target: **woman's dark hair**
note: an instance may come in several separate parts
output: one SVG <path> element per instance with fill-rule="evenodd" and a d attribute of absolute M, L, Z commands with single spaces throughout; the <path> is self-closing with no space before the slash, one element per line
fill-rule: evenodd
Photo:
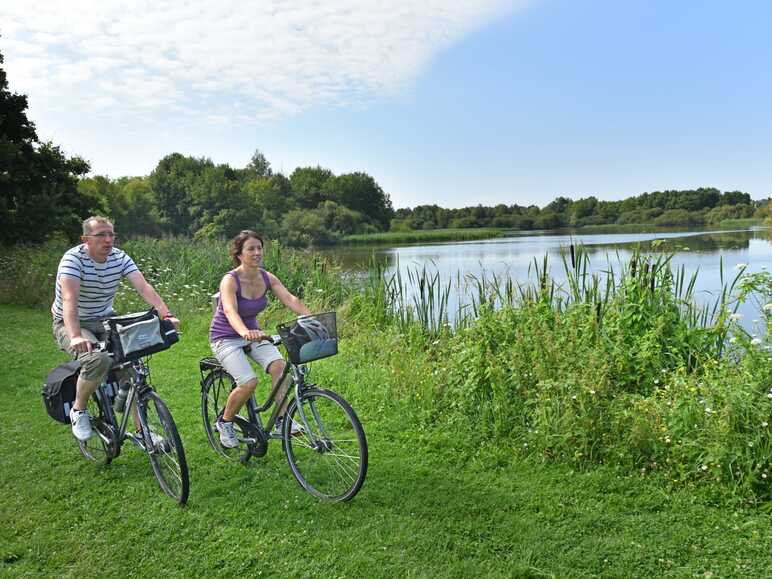
<path fill-rule="evenodd" d="M 263 247 L 265 244 L 263 239 L 257 232 L 250 230 L 242 230 L 231 240 L 229 252 L 234 264 L 237 268 L 241 263 L 239 257 L 243 250 L 244 245 L 249 238 L 258 239 Z"/>

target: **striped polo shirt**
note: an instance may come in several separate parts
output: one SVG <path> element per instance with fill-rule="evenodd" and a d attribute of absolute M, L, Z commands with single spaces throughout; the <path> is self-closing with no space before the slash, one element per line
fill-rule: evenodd
<path fill-rule="evenodd" d="M 81 244 L 69 250 L 65 253 L 58 266 L 55 289 L 55 297 L 51 310 L 55 320 L 61 320 L 63 316 L 63 305 L 61 289 L 61 276 L 75 277 L 81 282 L 78 302 L 79 320 L 87 320 L 105 317 L 112 314 L 114 297 L 122 278 L 138 269 L 133 260 L 122 250 L 113 247 L 104 263 L 95 262 L 90 256 L 85 245 Z"/>

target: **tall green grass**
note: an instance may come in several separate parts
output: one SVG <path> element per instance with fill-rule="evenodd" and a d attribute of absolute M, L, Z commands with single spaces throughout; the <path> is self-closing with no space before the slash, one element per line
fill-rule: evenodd
<path fill-rule="evenodd" d="M 487 275 L 466 280 L 473 291 L 471 305 L 456 312 L 454 327 L 449 326 L 448 296 L 452 283 L 425 268 L 386 276 L 377 270 L 368 277 L 361 299 L 353 302 L 352 313 L 369 322 L 395 328 L 405 340 L 422 343 L 433 352 L 411 389 L 394 391 L 393 396 L 409 398 L 416 407 L 416 416 L 427 428 L 452 429 L 473 446 L 481 444 L 502 444 L 529 456 L 566 461 L 580 467 L 606 463 L 643 472 L 657 471 L 674 485 L 697 481 L 719 482 L 754 500 L 769 501 L 772 464 L 769 425 L 772 421 L 772 369 L 769 334 L 752 336 L 736 323 L 738 301 L 756 299 L 767 328 L 772 322 L 772 288 L 767 271 L 752 275 L 742 271 L 721 280 L 724 286 L 714 304 L 698 305 L 694 298 L 696 276 L 672 265 L 672 255 L 636 255 L 599 273 L 590 273 L 589 258 L 581 247 L 571 247 L 563 254 L 564 283 L 550 277 L 546 258 L 532 263 L 530 283 L 521 284 Z"/>
<path fill-rule="evenodd" d="M 184 238 L 171 238 L 159 239 L 145 238 L 125 242 L 121 246 L 135 261 L 145 277 L 155 288 L 175 314 L 183 317 L 208 311 L 211 307 L 211 295 L 217 291 L 223 275 L 234 266 L 229 256 L 226 242 L 215 240 L 195 241 Z M 35 307 L 49 307 L 53 300 L 55 276 L 60 259 L 69 246 L 60 240 L 37 246 L 25 245 L 0 250 L 0 302 Z M 331 308 L 342 302 L 348 291 L 346 281 L 339 273 L 339 268 L 329 256 L 305 251 L 284 249 L 279 243 L 267 243 L 264 259 L 265 268 L 275 274 L 290 291 L 324 309 Z M 137 311 L 147 307 L 125 279 L 116 295 L 115 306 L 117 312 Z"/>

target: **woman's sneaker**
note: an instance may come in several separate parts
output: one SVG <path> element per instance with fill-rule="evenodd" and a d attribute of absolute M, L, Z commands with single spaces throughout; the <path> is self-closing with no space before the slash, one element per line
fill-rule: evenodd
<path fill-rule="evenodd" d="M 93 434 L 90 417 L 87 410 L 80 411 L 73 408 L 70 411 L 69 416 L 72 428 L 72 432 L 76 439 L 82 442 L 89 440 Z"/>
<path fill-rule="evenodd" d="M 240 445 L 237 438 L 234 426 L 232 421 L 230 422 L 224 421 L 220 418 L 218 418 L 215 425 L 216 430 L 220 433 L 220 444 L 225 448 L 234 448 Z"/>
<path fill-rule="evenodd" d="M 306 431 L 301 424 L 292 420 L 290 436 L 296 437 L 302 434 Z M 283 425 L 284 417 L 279 417 L 276 422 L 273 433 L 273 437 L 281 438 Z"/>

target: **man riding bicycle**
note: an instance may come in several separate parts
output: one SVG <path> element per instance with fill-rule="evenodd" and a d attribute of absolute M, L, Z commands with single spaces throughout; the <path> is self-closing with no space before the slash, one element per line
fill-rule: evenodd
<path fill-rule="evenodd" d="M 81 368 L 76 387 L 76 398 L 70 413 L 73 434 L 80 441 L 87 441 L 92 435 L 91 421 L 86 409 L 88 399 L 104 380 L 111 366 L 111 358 L 107 353 L 94 351 L 94 343 L 106 338 L 102 321 L 113 314 L 113 301 L 122 278 L 126 277 L 146 303 L 154 307 L 162 318 L 169 318 L 176 327 L 180 322 L 170 314 L 169 309 L 153 287 L 148 283 L 131 258 L 123 251 L 115 247 L 116 235 L 110 220 L 100 216 L 91 216 L 83 222 L 82 244 L 68 250 L 60 261 L 56 275 L 55 298 L 51 308 L 53 319 L 53 335 L 59 347 L 81 362 Z"/>

